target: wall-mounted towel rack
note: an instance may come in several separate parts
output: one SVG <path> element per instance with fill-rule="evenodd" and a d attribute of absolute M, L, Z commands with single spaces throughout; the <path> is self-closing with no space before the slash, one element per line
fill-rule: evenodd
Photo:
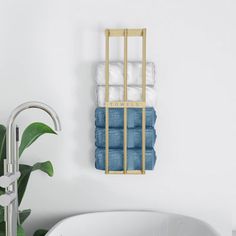
<path fill-rule="evenodd" d="M 146 135 L 145 136 L 146 130 L 146 28 L 142 29 L 106 29 L 105 32 L 106 41 L 105 54 L 105 79 L 106 77 L 105 86 L 105 115 L 106 119 L 105 124 L 105 174 L 145 174 Z M 109 101 L 109 51 L 110 47 L 109 43 L 110 37 L 123 37 L 124 41 L 124 85 L 123 83 L 124 91 L 124 96 L 123 101 Z M 128 37 L 142 37 L 142 100 L 133 102 L 127 100 L 127 75 L 128 53 Z M 127 170 L 127 108 L 138 108 L 142 109 L 142 155 L 141 170 Z M 124 121 L 123 160 L 123 171 L 113 171 L 109 170 L 109 108 L 124 108 Z"/>

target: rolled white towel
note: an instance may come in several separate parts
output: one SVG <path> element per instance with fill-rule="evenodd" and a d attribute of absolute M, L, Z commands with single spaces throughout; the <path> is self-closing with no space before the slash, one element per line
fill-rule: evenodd
<path fill-rule="evenodd" d="M 123 99 L 124 93 L 123 95 L 124 90 L 123 86 L 109 86 L 109 101 L 123 101 Z M 146 89 L 146 106 L 151 107 L 156 107 L 157 97 L 156 92 L 154 87 L 147 86 Z M 140 87 L 132 87 L 128 86 L 127 90 L 128 96 L 128 101 L 142 101 L 142 88 Z M 100 107 L 104 107 L 105 105 L 105 86 L 97 86 L 97 92 L 98 106 Z"/>
<path fill-rule="evenodd" d="M 141 86 L 142 84 L 142 63 L 140 62 L 128 62 L 127 69 L 127 83 L 128 85 Z M 124 77 L 123 78 L 124 70 L 124 63 L 122 62 L 110 62 L 109 65 L 109 85 L 123 85 Z M 155 83 L 155 68 L 154 63 L 150 62 L 149 61 L 146 65 L 146 85 L 149 86 L 153 86 Z M 96 79 L 97 85 L 105 85 L 105 62 L 103 62 L 98 64 L 97 68 Z"/>

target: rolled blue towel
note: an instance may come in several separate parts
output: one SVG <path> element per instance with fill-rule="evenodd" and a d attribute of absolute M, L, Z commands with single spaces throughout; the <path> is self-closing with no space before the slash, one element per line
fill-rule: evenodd
<path fill-rule="evenodd" d="M 142 148 L 142 129 L 140 128 L 137 128 L 133 129 L 127 129 L 127 148 Z M 123 129 L 118 129 L 110 128 L 109 131 L 109 148 L 123 148 L 123 142 L 124 136 L 123 138 L 124 133 Z M 101 148 L 105 148 L 105 129 L 103 128 L 96 128 L 95 133 L 95 144 L 96 146 Z M 146 148 L 153 148 L 156 138 L 156 133 L 154 128 L 146 128 Z"/>
<path fill-rule="evenodd" d="M 109 127 L 112 128 L 123 128 L 124 118 L 124 109 L 122 108 L 110 108 L 109 111 Z M 140 108 L 128 108 L 127 111 L 127 127 L 129 128 L 142 127 L 142 109 Z M 99 107 L 97 107 L 95 113 L 95 119 L 96 117 L 95 123 L 97 127 L 105 127 L 105 108 Z M 147 107 L 146 110 L 146 127 L 154 127 L 156 119 L 156 113 L 153 107 Z"/>
<path fill-rule="evenodd" d="M 127 169 L 130 170 L 140 170 L 142 166 L 141 167 L 142 159 L 142 150 L 140 149 L 127 149 Z M 109 170 L 114 171 L 119 171 L 123 170 L 123 150 L 121 149 L 109 149 Z M 96 159 L 95 166 L 96 168 L 101 170 L 105 170 L 105 149 L 101 148 L 97 148 L 95 153 Z M 148 149 L 146 150 L 145 169 L 148 170 L 153 170 L 156 161 L 156 157 L 154 149 Z"/>

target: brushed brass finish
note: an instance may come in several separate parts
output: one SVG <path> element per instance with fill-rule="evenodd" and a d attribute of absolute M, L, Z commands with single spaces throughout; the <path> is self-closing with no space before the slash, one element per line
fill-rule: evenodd
<path fill-rule="evenodd" d="M 126 174 L 133 174 L 131 175 L 135 174 L 139 174 L 137 175 L 142 174 L 143 174 L 141 170 L 128 170 L 127 169 Z M 109 171 L 108 174 L 124 174 L 124 171 Z"/>
<path fill-rule="evenodd" d="M 105 137 L 106 142 L 105 153 L 105 174 L 145 174 L 146 144 L 146 29 L 106 29 L 105 32 L 106 43 L 105 48 L 105 74 L 106 78 L 105 93 L 105 108 L 106 112 Z M 124 94 L 123 101 L 115 101 L 113 102 L 109 101 L 109 37 L 124 37 Z M 141 170 L 127 170 L 127 108 L 131 107 L 142 108 L 142 155 Z M 127 87 L 127 76 L 128 54 L 128 37 L 142 37 L 142 101 L 133 102 L 128 100 Z M 124 133 L 123 162 L 123 171 L 110 171 L 109 168 L 109 108 L 124 108 Z"/>
<path fill-rule="evenodd" d="M 128 31 L 126 28 L 124 31 L 124 67 L 124 102 L 127 102 L 127 62 L 128 60 L 127 56 L 128 52 L 127 53 L 128 47 L 128 41 L 127 34 L 128 36 Z M 123 162 L 124 174 L 128 173 L 127 172 L 127 107 L 124 107 L 124 123 L 123 146 L 123 158 L 124 158 Z"/>
<path fill-rule="evenodd" d="M 142 99 L 145 104 L 146 102 L 146 29 L 144 29 L 143 32 L 142 49 Z M 145 174 L 145 163 L 146 145 L 146 109 L 144 108 L 142 108 L 142 173 Z"/>
<path fill-rule="evenodd" d="M 105 106 L 111 108 L 125 108 L 123 107 L 132 108 L 144 108 L 146 107 L 146 103 L 144 102 L 133 102 L 129 101 L 125 102 L 126 101 L 122 102 L 124 101 L 120 102 L 122 101 L 116 101 L 114 102 L 106 102 Z"/>
<path fill-rule="evenodd" d="M 140 38 L 143 34 L 143 29 L 109 29 L 109 36 L 112 37 L 124 37 L 126 33 L 125 33 L 127 30 L 127 36 L 130 37 L 136 37 L 140 36 Z"/>
<path fill-rule="evenodd" d="M 109 171 L 108 174 L 124 174 L 124 171 Z"/>
<path fill-rule="evenodd" d="M 105 73 L 106 82 L 105 89 L 105 98 L 106 102 L 109 102 L 109 31 L 107 30 L 105 31 L 106 41 L 106 49 L 105 56 L 106 60 L 105 69 L 106 70 Z M 106 141 L 105 139 L 105 173 L 108 174 L 109 170 L 109 107 L 106 106 L 106 112 L 105 137 Z"/>

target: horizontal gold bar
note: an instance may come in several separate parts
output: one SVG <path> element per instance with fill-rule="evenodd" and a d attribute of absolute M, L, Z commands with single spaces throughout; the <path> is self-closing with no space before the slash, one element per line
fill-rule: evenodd
<path fill-rule="evenodd" d="M 128 169 L 127 174 L 142 174 L 144 173 L 140 170 L 129 170 Z"/>
<path fill-rule="evenodd" d="M 130 108 L 128 107 L 135 108 L 144 108 L 146 107 L 146 103 L 144 102 L 134 102 L 130 101 L 126 102 L 118 101 L 116 102 L 106 102 L 105 105 L 106 107 L 113 108 L 123 108 L 125 107 Z"/>
<path fill-rule="evenodd" d="M 111 37 L 120 37 L 125 36 L 125 29 L 107 29 L 106 34 Z M 143 29 L 127 29 L 127 36 L 143 36 Z"/>
<path fill-rule="evenodd" d="M 108 174 L 124 174 L 124 171 L 109 171 Z"/>
<path fill-rule="evenodd" d="M 146 173 L 140 170 L 128 170 L 126 171 L 128 172 L 124 173 L 124 171 L 109 171 L 108 174 L 132 174 L 136 175 L 135 174 L 137 175 L 140 174 L 144 174 Z"/>

